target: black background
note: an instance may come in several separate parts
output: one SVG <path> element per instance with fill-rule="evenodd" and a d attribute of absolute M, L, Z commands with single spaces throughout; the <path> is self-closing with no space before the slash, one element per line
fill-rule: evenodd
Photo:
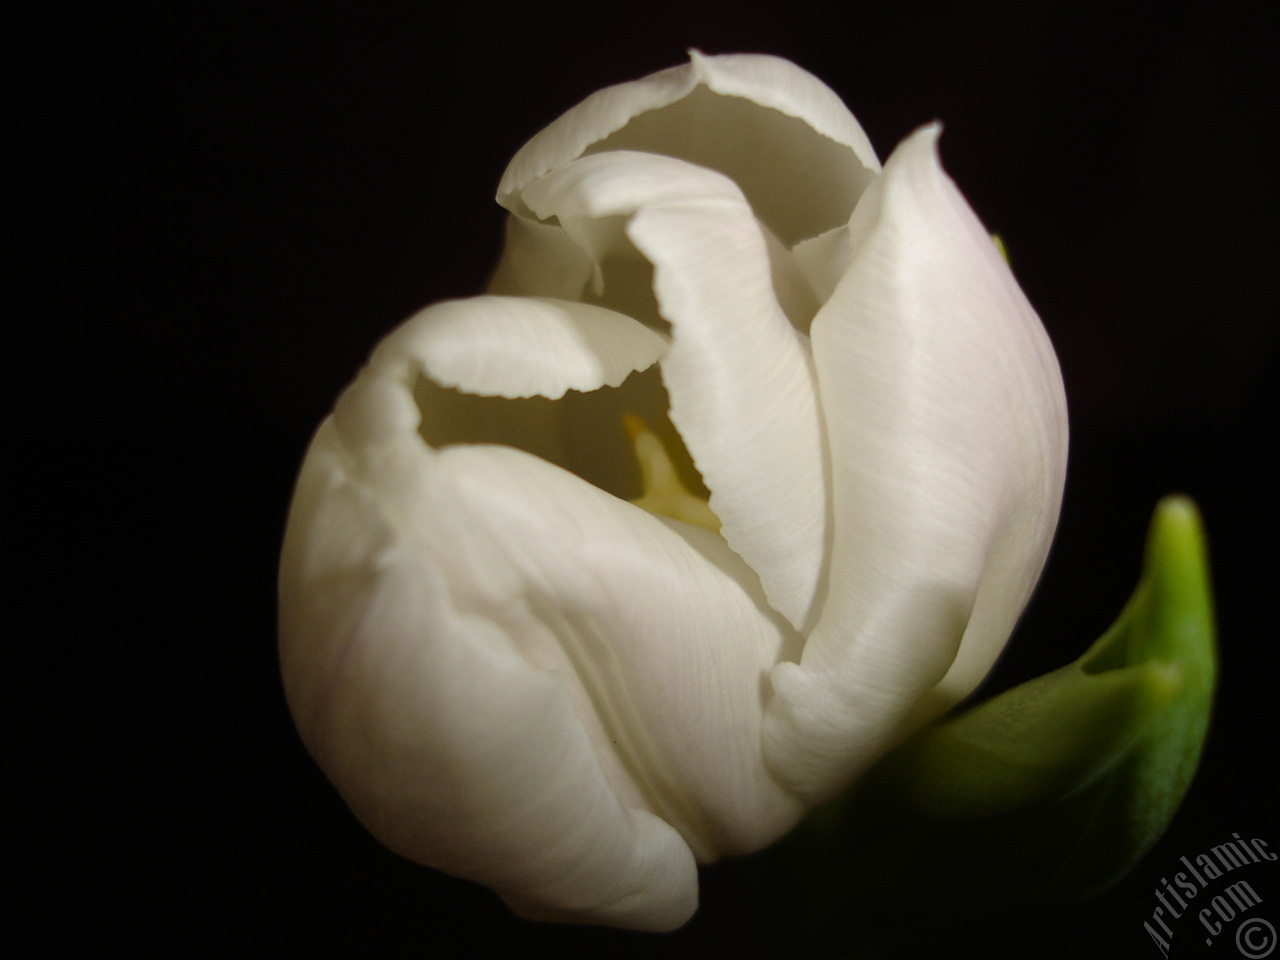
<path fill-rule="evenodd" d="M 62 8 L 25 27 L 17 67 L 19 191 L 21 327 L 43 341 L 20 370 L 33 381 L 16 417 L 32 494 L 14 510 L 50 519 L 27 556 L 40 629 L 23 632 L 15 652 L 48 654 L 15 673 L 22 798 L 32 813 L 18 825 L 40 931 L 103 944 L 162 945 L 178 956 L 412 956 L 554 950 L 562 956 L 785 956 L 740 895 L 758 879 L 749 860 L 703 870 L 702 909 L 683 931 L 663 937 L 522 923 L 486 891 L 400 860 L 366 836 L 303 750 L 285 709 L 274 653 L 274 569 L 293 477 L 310 433 L 379 336 L 427 302 L 479 291 L 498 252 L 502 214 L 491 199 L 503 166 L 525 139 L 592 90 L 684 61 L 686 51 L 779 53 L 819 76 L 846 100 L 882 156 L 920 123 L 943 119 L 942 160 L 987 225 L 1006 239 L 1013 266 L 1059 350 L 1072 418 L 1072 451 L 1062 525 L 1040 589 L 987 689 L 999 689 L 1070 661 L 1109 624 L 1134 586 L 1148 514 L 1161 494 L 1183 490 L 1201 503 L 1210 535 L 1222 634 L 1222 683 L 1206 757 L 1182 813 L 1146 862 L 1105 898 L 1072 908 L 976 919 L 900 941 L 886 956 L 1156 956 L 1144 930 L 1160 875 L 1237 831 L 1279 845 L 1275 768 L 1276 682 L 1274 466 L 1277 357 L 1275 85 L 1268 58 L 1277 41 L 1258 3 L 679 4 L 657 2 L 428 8 L 427 4 L 216 4 L 130 12 Z M 1278 872 L 1260 865 L 1261 914 L 1280 924 Z M 1191 918 L 1177 928 L 1173 954 L 1191 955 Z"/>

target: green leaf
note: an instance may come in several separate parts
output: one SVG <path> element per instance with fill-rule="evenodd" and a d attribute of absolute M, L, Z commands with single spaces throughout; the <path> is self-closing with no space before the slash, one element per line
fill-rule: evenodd
<path fill-rule="evenodd" d="M 876 899 L 909 890 L 913 899 L 932 895 L 945 910 L 1050 903 L 1082 898 L 1104 890 L 1126 875 L 1163 833 L 1182 802 L 1197 767 L 1208 727 L 1217 672 L 1215 632 L 1203 530 L 1196 506 L 1184 497 L 1161 500 L 1153 516 L 1140 583 L 1114 625 L 1076 662 L 1017 687 L 921 732 L 893 752 L 870 774 L 846 811 L 847 840 L 858 852 L 854 863 L 866 896 Z"/>
<path fill-rule="evenodd" d="M 1055 878 L 1054 891 L 1086 895 L 1101 891 L 1119 881 L 1160 838 L 1181 804 L 1197 769 L 1208 729 L 1217 677 L 1216 634 L 1203 526 L 1196 506 L 1187 498 L 1170 497 L 1159 503 L 1150 531 L 1142 581 L 1114 627 L 1082 658 L 1085 671 L 1098 675 L 1123 663 L 1157 663 L 1173 671 L 1178 685 L 1169 706 L 1155 716 L 1144 738 L 1108 779 L 1094 817 L 1079 846 Z"/>

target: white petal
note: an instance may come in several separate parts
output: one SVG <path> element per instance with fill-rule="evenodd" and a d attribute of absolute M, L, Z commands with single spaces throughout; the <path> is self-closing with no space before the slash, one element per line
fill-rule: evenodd
<path fill-rule="evenodd" d="M 711 493 L 711 508 L 721 520 L 723 537 L 760 577 L 770 604 L 797 627 L 805 626 L 815 606 L 825 556 L 826 496 L 821 429 L 810 362 L 801 340 L 780 307 L 772 286 L 770 260 L 764 233 L 736 187 L 720 174 L 670 158 L 647 154 L 618 152 L 585 157 L 527 187 L 524 198 L 539 216 L 578 219 L 632 216 L 625 233 L 655 268 L 654 288 L 662 315 L 673 325 L 673 342 L 661 368 L 671 402 L 671 416 Z"/>
<path fill-rule="evenodd" d="M 525 297 L 484 296 L 438 303 L 424 309 L 387 337 L 375 352 L 370 363 L 400 366 L 415 361 L 435 382 L 470 393 L 511 398 L 537 396 L 557 399 L 570 389 L 588 391 L 620 384 L 630 373 L 650 367 L 668 349 L 665 339 L 627 316 L 599 307 L 572 301 Z"/>
<path fill-rule="evenodd" d="M 603 493 L 568 473 L 517 451 L 496 447 L 458 447 L 441 454 L 441 469 L 451 470 L 462 497 L 452 505 L 465 520 L 468 536 L 489 539 L 511 564 L 530 612 L 555 632 L 557 662 L 582 685 L 581 703 L 602 726 L 598 751 L 615 751 L 651 810 L 676 827 L 701 862 L 758 849 L 789 830 L 804 810 L 795 798 L 782 789 L 764 764 L 759 732 L 763 713 L 761 678 L 783 654 L 797 655 L 800 640 L 765 602 L 749 570 L 714 533 L 658 517 Z"/>
<path fill-rule="evenodd" d="M 728 178 L 709 169 L 670 157 L 635 151 L 610 151 L 577 160 L 528 185 L 523 194 L 524 200 L 535 214 L 543 218 L 599 219 L 630 215 L 643 206 L 718 199 L 746 207 L 740 189 Z"/>
<path fill-rule="evenodd" d="M 758 215 L 787 245 L 845 223 L 859 194 L 880 168 L 865 134 L 839 98 L 816 78 L 787 61 L 762 54 L 707 57 L 693 51 L 689 64 L 597 92 L 531 139 L 514 157 L 499 186 L 498 201 L 515 213 L 525 213 L 521 193 L 528 184 L 584 154 L 616 150 L 636 150 L 667 155 L 723 172 L 741 187 Z"/>
<path fill-rule="evenodd" d="M 548 297 L 567 300 L 579 300 L 592 273 L 592 263 L 582 248 L 557 225 L 545 224 L 513 215 L 507 217 L 502 256 L 488 285 L 487 292 L 500 295 Z"/>
<path fill-rule="evenodd" d="M 670 826 L 637 805 L 623 802 L 575 708 L 569 678 L 526 661 L 501 609 L 487 609 L 464 591 L 451 590 L 444 559 L 399 528 L 395 502 L 351 473 L 350 451 L 342 450 L 331 423 L 324 424 L 308 455 L 291 513 L 281 571 L 281 658 L 288 700 L 299 729 L 314 757 L 367 828 L 385 844 L 406 857 L 491 886 L 519 912 L 535 918 L 596 922 L 649 930 L 673 930 L 697 908 L 697 869 L 688 847 Z M 484 542 L 458 544 L 469 562 L 482 561 Z"/>
<path fill-rule="evenodd" d="M 798 664 L 783 663 L 772 673 L 776 695 L 765 726 L 767 756 L 785 780 L 810 797 L 830 796 L 905 732 L 905 724 L 922 722 L 967 694 L 992 665 L 1038 579 L 1055 528 L 1065 476 L 1066 406 L 1056 359 L 1041 324 L 982 226 L 936 161 L 936 128 L 926 128 L 905 141 L 891 157 L 880 180 L 864 195 L 849 227 L 856 244 L 851 268 L 813 323 L 812 340 L 831 452 L 834 526 L 828 601 Z M 907 714 L 924 696 L 926 707 Z"/>
<path fill-rule="evenodd" d="M 646 395 L 639 380 L 652 380 L 659 395 L 656 369 L 650 377 L 631 377 L 624 396 L 592 397 L 600 402 L 583 405 L 581 392 L 617 386 L 631 373 L 649 368 L 667 349 L 667 340 L 629 317 L 594 305 L 549 299 L 486 296 L 437 304 L 426 309 L 391 333 L 374 352 L 368 373 L 389 374 L 403 389 L 387 390 L 385 378 L 360 391 L 348 391 L 338 404 L 338 423 L 349 443 L 357 443 L 364 432 L 390 429 L 405 433 L 409 420 L 433 446 L 485 442 L 515 446 L 573 470 L 612 492 L 634 496 L 635 466 L 623 433 L 617 404 Z M 362 413 L 357 406 L 374 404 Z"/>
<path fill-rule="evenodd" d="M 791 828 L 804 809 L 768 772 L 759 736 L 763 707 L 761 677 L 782 656 L 797 656 L 800 640 L 765 603 L 750 572 L 714 534 L 676 522 L 666 523 L 537 458 L 503 447 L 477 446 L 434 451 L 418 438 L 410 389 L 393 364 L 373 363 L 348 390 L 309 451 L 290 517 L 281 575 L 281 654 L 290 706 L 309 748 L 359 817 L 383 842 L 408 857 L 491 886 L 524 915 L 671 930 L 696 906 L 695 860 L 758 849 Z"/>
<path fill-rule="evenodd" d="M 869 139 L 840 97 L 819 79 L 788 60 L 771 55 L 739 54 L 707 56 L 695 50 L 690 52 L 692 65 L 700 70 L 704 83 L 717 94 L 740 97 L 803 120 L 818 133 L 850 149 L 869 174 L 879 173 L 880 165 Z"/>
<path fill-rule="evenodd" d="M 794 327 L 807 338 L 811 322 L 825 298 L 816 296 L 814 287 L 795 256 L 774 234 L 761 224 L 760 228 L 766 242 L 768 252 L 773 290 L 779 305 Z"/>
<path fill-rule="evenodd" d="M 808 282 L 811 290 L 819 303 L 826 303 L 848 269 L 852 257 L 851 240 L 847 223 L 819 235 L 800 242 L 791 251 L 793 261 Z"/>

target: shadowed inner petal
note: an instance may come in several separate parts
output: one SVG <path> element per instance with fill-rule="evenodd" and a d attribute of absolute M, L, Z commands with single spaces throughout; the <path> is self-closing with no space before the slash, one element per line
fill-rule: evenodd
<path fill-rule="evenodd" d="M 737 183 L 762 222 L 788 246 L 847 222 L 866 179 L 850 148 L 821 135 L 806 122 L 741 97 L 720 95 L 701 85 L 676 103 L 640 114 L 621 129 L 587 148 L 583 155 L 619 150 L 633 150 L 666 155 L 719 171 Z"/>
<path fill-rule="evenodd" d="M 585 392 L 569 391 L 557 401 L 539 397 L 511 399 L 470 394 L 438 384 L 423 372 L 413 382 L 413 398 L 421 413 L 418 434 L 435 449 L 461 444 L 497 444 L 522 450 L 557 465 L 620 499 L 631 500 L 644 496 L 640 465 L 624 424 L 627 417 L 639 419 L 673 468 L 681 488 L 704 503 L 709 493 L 668 413 L 669 399 L 657 368 L 631 375 L 620 387 Z M 651 511 L 669 515 L 665 510 Z"/>

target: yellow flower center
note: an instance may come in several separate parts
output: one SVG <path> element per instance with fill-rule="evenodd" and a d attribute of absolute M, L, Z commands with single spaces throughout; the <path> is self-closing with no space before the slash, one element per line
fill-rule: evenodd
<path fill-rule="evenodd" d="M 648 512 L 700 526 L 715 532 L 720 530 L 720 522 L 705 500 L 691 493 L 681 481 L 665 446 L 640 418 L 630 414 L 624 414 L 623 423 L 632 444 L 641 475 L 642 495 L 630 501 Z"/>

